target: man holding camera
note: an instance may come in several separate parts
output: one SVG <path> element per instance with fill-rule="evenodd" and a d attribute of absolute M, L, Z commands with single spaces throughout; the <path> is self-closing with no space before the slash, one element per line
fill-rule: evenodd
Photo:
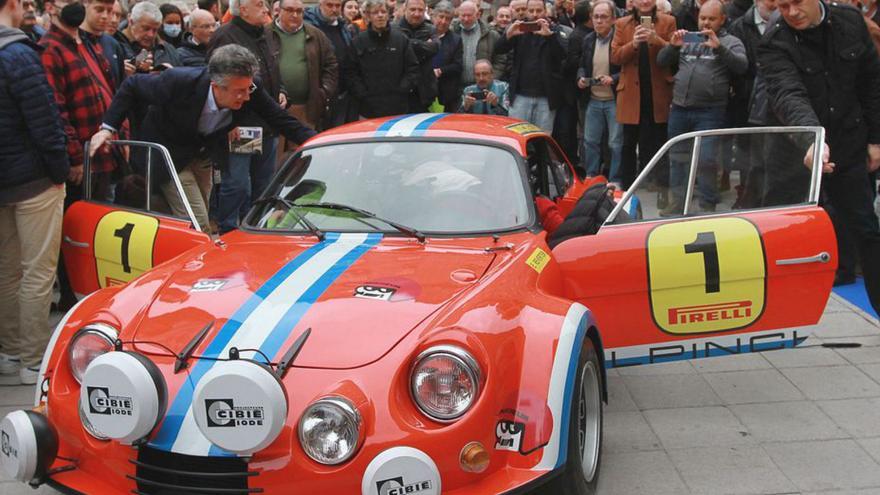
<path fill-rule="evenodd" d="M 474 68 L 474 77 L 477 83 L 465 87 L 462 96 L 462 103 L 459 113 L 464 113 L 507 116 L 509 111 L 508 86 L 506 82 L 494 80 L 493 68 L 491 62 L 485 58 L 475 61 Z"/>
<path fill-rule="evenodd" d="M 611 42 L 614 35 L 616 12 L 616 6 L 609 0 L 598 0 L 593 7 L 591 15 L 594 31 L 584 38 L 582 54 L 578 71 L 578 88 L 587 92 L 588 96 L 584 119 L 584 145 L 585 149 L 584 164 L 587 176 L 597 175 L 600 171 L 602 136 L 607 133 L 611 159 L 609 181 L 621 184 L 620 169 L 622 142 L 622 126 L 616 121 L 616 86 L 619 79 L 620 67 L 611 63 Z"/>
<path fill-rule="evenodd" d="M 718 0 L 708 0 L 701 5 L 699 16 L 699 33 L 680 30 L 674 32 L 668 46 L 664 47 L 658 54 L 658 65 L 666 67 L 678 66 L 673 87 L 673 96 L 668 125 L 669 139 L 688 132 L 723 128 L 726 124 L 726 111 L 730 86 L 733 76 L 743 75 L 748 69 L 748 61 L 744 45 L 740 40 L 723 29 L 726 20 L 723 4 Z M 697 172 L 697 184 L 700 208 L 705 211 L 713 211 L 720 200 L 717 184 L 716 150 L 712 139 L 706 139 L 701 149 L 701 155 Z M 661 211 L 661 215 L 682 214 L 688 163 L 673 157 L 670 170 L 670 186 L 673 198 L 667 208 Z"/>

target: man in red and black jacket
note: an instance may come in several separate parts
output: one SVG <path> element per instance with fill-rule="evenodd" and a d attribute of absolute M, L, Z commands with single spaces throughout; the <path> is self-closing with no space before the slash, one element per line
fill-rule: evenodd
<path fill-rule="evenodd" d="M 44 47 L 41 58 L 50 85 L 53 89 L 67 137 L 67 147 L 69 160 L 73 169 L 79 169 L 78 176 L 72 185 L 79 185 L 81 179 L 84 153 L 83 145 L 101 124 L 103 115 L 112 100 L 114 91 L 110 67 L 100 45 L 94 44 L 81 35 L 79 28 L 85 17 L 85 7 L 75 0 L 57 0 L 51 13 L 52 25 L 39 43 Z M 101 151 L 90 161 L 93 184 L 93 195 L 100 199 L 109 198 L 110 175 L 115 167 L 112 155 L 107 151 Z M 70 187 L 66 203 L 70 204 L 81 197 L 80 188 Z"/>

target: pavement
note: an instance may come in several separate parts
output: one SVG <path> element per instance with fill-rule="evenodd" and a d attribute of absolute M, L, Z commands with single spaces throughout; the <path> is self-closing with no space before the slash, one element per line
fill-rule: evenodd
<path fill-rule="evenodd" d="M 880 495 L 880 329 L 875 318 L 859 307 L 856 298 L 833 293 L 822 318 L 808 341 L 795 349 L 609 370 L 609 403 L 606 408 L 604 444 L 598 495 L 669 494 L 799 494 Z M 0 384 L 0 417 L 12 410 L 33 405 L 33 387 Z M 58 493 L 45 487 L 35 491 L 22 484 L 4 480 L 0 474 L 0 495 Z M 843 343 L 861 346 L 843 348 L 827 347 Z"/>

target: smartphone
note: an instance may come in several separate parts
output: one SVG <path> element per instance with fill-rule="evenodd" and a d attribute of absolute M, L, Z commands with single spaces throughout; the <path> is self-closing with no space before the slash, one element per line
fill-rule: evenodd
<path fill-rule="evenodd" d="M 653 21 L 651 16 L 641 16 L 640 18 L 640 22 L 642 26 L 648 29 L 653 29 Z"/>
<path fill-rule="evenodd" d="M 523 31 L 528 32 L 535 32 L 540 30 L 541 26 L 539 22 L 535 21 L 526 21 L 521 24 Z"/>
<path fill-rule="evenodd" d="M 707 41 L 709 37 L 700 32 L 686 32 L 683 37 L 683 42 L 688 43 L 699 44 Z"/>
<path fill-rule="evenodd" d="M 142 49 L 134 59 L 133 63 L 137 66 L 141 64 L 149 58 L 150 54 L 146 49 Z"/>
<path fill-rule="evenodd" d="M 482 91 L 478 91 L 476 92 L 472 92 L 468 95 L 477 100 L 484 100 L 486 97 L 486 93 Z"/>

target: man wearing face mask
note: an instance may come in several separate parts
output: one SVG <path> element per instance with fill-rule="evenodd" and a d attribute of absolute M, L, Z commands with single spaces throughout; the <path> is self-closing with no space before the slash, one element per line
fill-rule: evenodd
<path fill-rule="evenodd" d="M 52 26 L 39 43 L 45 48 L 41 56 L 49 84 L 53 89 L 56 102 L 59 109 L 67 138 L 68 157 L 71 165 L 71 186 L 78 186 L 82 178 L 83 156 L 82 142 L 88 139 L 100 125 L 103 114 L 112 100 L 114 89 L 109 64 L 104 56 L 101 46 L 92 43 L 84 37 L 79 29 L 85 18 L 86 10 L 83 4 L 75 0 L 56 0 L 51 10 Z M 111 154 L 103 151 L 91 160 L 91 171 L 93 175 L 93 196 L 99 198 L 109 198 L 110 174 L 115 167 Z M 80 198 L 81 188 L 69 187 L 67 205 Z"/>

